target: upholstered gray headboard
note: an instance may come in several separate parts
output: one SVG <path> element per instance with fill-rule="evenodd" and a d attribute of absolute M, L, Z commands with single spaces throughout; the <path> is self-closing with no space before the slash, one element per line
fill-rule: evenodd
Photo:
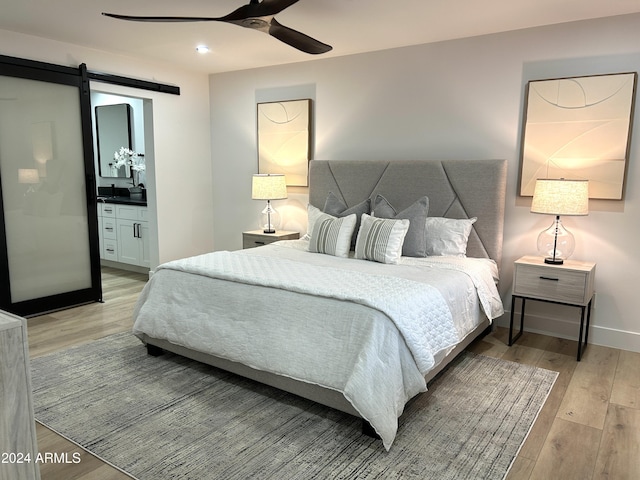
<path fill-rule="evenodd" d="M 310 164 L 309 202 L 322 210 L 328 193 L 332 192 L 343 199 L 347 206 L 354 206 L 369 197 L 373 198 L 379 193 L 385 196 L 399 212 L 424 195 L 429 196 L 429 216 L 453 218 L 478 218 L 470 235 L 466 256 L 494 259 L 500 267 L 502 252 L 503 229 L 507 165 L 505 160 L 398 161 L 332 161 L 312 160 Z"/>

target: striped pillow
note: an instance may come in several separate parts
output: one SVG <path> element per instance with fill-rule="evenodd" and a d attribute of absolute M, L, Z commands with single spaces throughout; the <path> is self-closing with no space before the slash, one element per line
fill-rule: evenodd
<path fill-rule="evenodd" d="M 327 254 L 342 257 L 348 257 L 351 244 L 351 237 L 355 228 L 356 220 L 356 215 L 352 214 L 344 217 L 337 218 L 324 213 L 312 212 L 310 211 L 316 207 L 309 206 L 309 212 L 314 218 L 309 245 L 310 252 Z"/>
<path fill-rule="evenodd" d="M 399 263 L 402 253 L 403 242 L 409 227 L 410 221 L 406 219 L 385 219 L 372 217 L 363 213 L 361 221 L 361 225 L 356 242 L 355 257 L 359 259 L 371 260 L 382 263 L 395 264 Z"/>

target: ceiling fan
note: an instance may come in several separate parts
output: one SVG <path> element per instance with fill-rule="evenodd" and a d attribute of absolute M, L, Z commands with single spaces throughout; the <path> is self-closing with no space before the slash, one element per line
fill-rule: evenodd
<path fill-rule="evenodd" d="M 301 51 L 311 54 L 321 54 L 330 51 L 333 47 L 279 23 L 274 16 L 300 0 L 250 0 L 249 4 L 240 7 L 228 15 L 221 17 L 171 17 L 149 16 L 132 16 L 107 13 L 101 15 L 123 20 L 146 22 L 205 22 L 210 21 L 231 23 L 266 33 L 287 44 Z"/>

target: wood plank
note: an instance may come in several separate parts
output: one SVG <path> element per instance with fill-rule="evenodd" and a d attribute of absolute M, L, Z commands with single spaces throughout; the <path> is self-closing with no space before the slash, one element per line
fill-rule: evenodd
<path fill-rule="evenodd" d="M 467 350 L 474 353 L 496 358 L 500 358 L 507 352 L 509 348 L 505 341 L 500 338 L 500 335 L 504 335 L 505 340 L 508 335 L 508 330 L 503 328 L 498 328 L 490 334 L 477 339 L 468 346 Z"/>
<path fill-rule="evenodd" d="M 533 479 L 591 480 L 598 451 L 601 434 L 599 429 L 556 418 L 549 432 L 548 437 L 529 478 Z"/>
<path fill-rule="evenodd" d="M 620 351 L 620 356 L 617 367 L 611 397 L 611 402 L 616 404 L 638 409 L 640 406 L 640 369 L 637 367 L 640 366 L 640 353 L 625 351 Z"/>
<path fill-rule="evenodd" d="M 601 430 L 603 428 L 606 416 L 619 354 L 619 350 L 593 345 L 589 345 L 582 360 L 577 365 L 556 417 L 573 422 L 594 427 Z"/>
<path fill-rule="evenodd" d="M 600 450 L 597 458 L 594 476 L 594 480 L 614 479 L 618 480 L 639 478 L 640 474 L 640 410 L 612 404 L 609 408 L 602 438 Z"/>
<path fill-rule="evenodd" d="M 518 363 L 530 365 L 536 365 L 542 356 L 544 350 L 534 347 L 527 346 L 517 343 L 511 347 L 502 355 L 502 359 Z M 526 339 L 525 334 L 520 340 Z"/>
<path fill-rule="evenodd" d="M 506 480 L 526 480 L 530 479 L 531 472 L 535 465 L 535 461 L 518 456 L 512 465 L 505 479 Z"/>
<path fill-rule="evenodd" d="M 577 351 L 577 340 L 571 340 L 552 337 L 554 338 L 550 338 L 549 344 L 546 346 L 546 350 L 552 352 L 565 355 L 572 356 L 575 360 Z"/>

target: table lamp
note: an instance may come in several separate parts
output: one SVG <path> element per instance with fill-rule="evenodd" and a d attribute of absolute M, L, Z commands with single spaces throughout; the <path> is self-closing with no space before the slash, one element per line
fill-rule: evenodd
<path fill-rule="evenodd" d="M 284 174 L 254 174 L 252 180 L 252 199 L 261 200 L 267 200 L 267 207 L 262 211 L 263 220 L 266 218 L 266 222 L 263 221 L 264 233 L 275 233 L 278 223 L 278 214 L 271 204 L 271 200 L 283 199 L 287 198 L 287 194 L 286 183 Z"/>
<path fill-rule="evenodd" d="M 560 215 L 588 215 L 588 180 L 538 179 L 535 186 L 531 209 L 532 213 L 555 215 L 555 219 L 552 225 L 538 236 L 537 245 L 538 251 L 545 259 L 545 263 L 559 265 L 573 253 L 575 246 L 575 240 L 573 234 L 564 228 L 560 219 Z"/>
<path fill-rule="evenodd" d="M 24 195 L 35 192 L 33 185 L 40 184 L 40 179 L 39 174 L 37 169 L 25 168 L 19 168 L 18 171 L 18 183 L 30 185 Z"/>

